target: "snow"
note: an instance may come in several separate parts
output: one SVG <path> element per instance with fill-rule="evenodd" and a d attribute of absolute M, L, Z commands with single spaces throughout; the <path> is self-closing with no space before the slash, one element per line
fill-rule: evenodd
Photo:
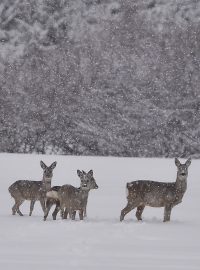
<path fill-rule="evenodd" d="M 1 203 L 0 214 L 0 269 L 30 270 L 34 269 L 79 269 L 83 270 L 108 269 L 136 269 L 141 270 L 172 269 L 189 270 L 200 269 L 200 199 L 199 192 L 200 188 L 199 171 L 200 160 L 193 160 L 189 169 L 188 188 L 181 204 L 172 210 L 171 222 L 163 224 L 163 208 L 145 208 L 142 222 L 137 222 L 133 211 L 126 216 L 124 222 L 119 222 L 120 210 L 126 206 L 126 183 L 138 179 L 148 179 L 160 181 L 174 181 L 176 176 L 176 168 L 173 159 L 152 159 L 97 157 L 84 157 L 7 154 L 0 154 L 1 174 L 1 182 L 0 199 Z M 58 163 L 54 171 L 52 185 L 58 185 L 69 183 L 79 187 L 79 179 L 76 173 L 77 169 L 88 171 L 93 168 L 95 179 L 100 189 L 90 191 L 87 210 L 88 218 L 80 222 L 77 217 L 75 221 L 63 220 L 58 215 L 58 220 L 53 221 L 50 214 L 47 221 L 43 222 L 43 216 L 40 204 L 36 202 L 32 217 L 28 217 L 29 207 L 29 202 L 25 202 L 21 207 L 23 217 L 11 215 L 11 208 L 13 204 L 13 200 L 7 190 L 9 185 L 18 179 L 29 179 L 42 180 L 42 170 L 39 164 L 41 159 L 49 166 L 55 159 Z"/>

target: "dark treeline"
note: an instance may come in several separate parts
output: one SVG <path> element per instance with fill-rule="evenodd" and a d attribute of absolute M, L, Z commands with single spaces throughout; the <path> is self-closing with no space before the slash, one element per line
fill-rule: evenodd
<path fill-rule="evenodd" d="M 1 0 L 0 5 L 0 152 L 35 153 L 54 153 L 78 155 L 100 155 L 162 157 L 186 156 L 200 157 L 200 38 L 200 5 L 199 1 L 173 0 L 115 0 L 32 0 Z"/>

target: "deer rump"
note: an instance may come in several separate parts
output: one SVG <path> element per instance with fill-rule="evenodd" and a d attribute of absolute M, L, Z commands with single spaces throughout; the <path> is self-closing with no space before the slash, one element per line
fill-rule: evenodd
<path fill-rule="evenodd" d="M 84 192 L 79 188 L 77 188 L 71 185 L 65 185 L 61 187 L 58 192 L 58 200 L 59 198 L 61 208 L 66 208 L 68 211 L 69 212 L 77 210 L 83 210 L 87 202 L 87 198 L 88 192 Z"/>
<path fill-rule="evenodd" d="M 65 185 L 63 186 L 55 186 L 51 188 L 51 190 L 46 193 L 47 201 L 47 203 L 50 203 L 55 204 L 60 207 L 60 202 L 62 203 L 63 207 L 67 208 L 72 208 L 78 210 L 83 208 L 84 206 L 84 195 L 83 197 L 80 188 L 77 188 L 71 185 Z"/>
<path fill-rule="evenodd" d="M 154 207 L 163 207 L 167 204 L 177 205 L 177 204 L 181 203 L 184 192 L 177 189 L 175 183 L 171 182 L 171 183 L 146 180 L 137 180 L 139 181 L 134 181 L 129 183 L 128 182 L 126 186 L 127 190 L 127 199 L 129 204 L 134 204 L 134 206 L 138 206 L 142 205 Z M 186 191 L 186 186 L 184 188 Z"/>

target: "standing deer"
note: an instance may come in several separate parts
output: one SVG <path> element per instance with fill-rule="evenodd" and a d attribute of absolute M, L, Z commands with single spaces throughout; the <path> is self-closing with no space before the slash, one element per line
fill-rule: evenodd
<path fill-rule="evenodd" d="M 52 205 L 56 203 L 56 207 L 52 215 L 54 220 L 55 218 L 56 220 L 56 216 L 59 210 L 61 209 L 61 214 L 63 219 L 66 219 L 68 214 L 69 214 L 70 218 L 75 219 L 76 210 L 79 210 L 79 214 L 80 220 L 83 220 L 83 212 L 86 216 L 86 210 L 89 192 L 92 189 L 98 189 L 98 185 L 97 185 L 93 176 L 93 171 L 91 170 L 87 173 L 83 171 L 77 170 L 77 173 L 81 181 L 81 184 L 79 188 L 69 185 L 64 185 L 60 187 L 58 186 L 54 187 L 48 192 L 47 193 L 47 205 L 46 212 L 44 216 L 45 221 L 47 217 L 50 209 Z"/>
<path fill-rule="evenodd" d="M 53 170 L 56 166 L 57 162 L 53 162 L 48 168 L 43 161 L 40 161 L 40 165 L 43 170 L 43 177 L 42 181 L 23 180 L 19 180 L 13 183 L 8 189 L 12 197 L 14 198 L 15 202 L 14 206 L 12 208 L 12 214 L 15 215 L 17 211 L 20 216 L 24 216 L 23 215 L 19 209 L 20 205 L 26 200 L 30 200 L 31 201 L 30 205 L 30 209 L 29 216 L 31 216 L 34 206 L 35 202 L 39 199 L 42 208 L 45 213 L 45 205 L 46 193 L 51 187 L 51 182 L 53 175 Z"/>
<path fill-rule="evenodd" d="M 48 215 L 50 210 L 53 205 L 57 205 L 56 206 L 52 214 L 53 220 L 56 220 L 57 215 L 60 210 L 60 202 L 58 196 L 58 191 L 60 190 L 61 186 L 54 186 L 47 192 L 46 197 L 46 211 L 44 217 L 44 221 L 45 221 Z M 84 217 L 87 217 L 86 209 L 87 203 L 87 201 L 85 206 L 84 213 Z M 62 218 L 67 219 L 67 214 L 65 211 L 64 213 L 64 217 Z M 84 174 L 84 171 L 83 172 Z"/>
<path fill-rule="evenodd" d="M 170 217 L 172 208 L 178 204 L 182 202 L 182 199 L 187 188 L 187 184 L 188 168 L 192 162 L 190 158 L 184 163 L 186 164 L 181 164 L 179 160 L 175 157 L 175 163 L 177 167 L 177 175 L 176 182 L 169 182 L 167 183 L 163 182 L 159 182 L 144 180 L 140 180 L 127 183 L 127 190 L 128 194 L 127 198 L 128 202 L 126 207 L 121 211 L 120 222 L 124 219 L 125 215 L 135 208 L 137 207 L 136 216 L 138 220 L 142 220 L 142 213 L 145 207 L 145 206 L 158 207 L 164 207 L 164 222 L 170 221 Z"/>

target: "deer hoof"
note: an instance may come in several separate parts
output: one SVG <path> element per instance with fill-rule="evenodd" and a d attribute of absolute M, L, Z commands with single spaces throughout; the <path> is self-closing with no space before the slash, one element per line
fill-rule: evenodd
<path fill-rule="evenodd" d="M 120 216 L 120 221 L 121 223 L 124 219 L 124 217 L 122 216 Z"/>

